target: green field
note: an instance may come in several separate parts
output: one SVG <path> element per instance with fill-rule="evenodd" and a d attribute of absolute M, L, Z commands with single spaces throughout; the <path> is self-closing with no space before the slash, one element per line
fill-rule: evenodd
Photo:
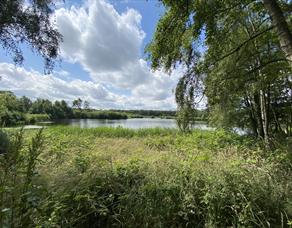
<path fill-rule="evenodd" d="M 2 185 L 1 192 L 1 219 L 4 226 L 9 224 L 39 227 L 207 227 L 288 227 L 292 220 L 292 186 L 291 155 L 285 148 L 272 152 L 264 152 L 258 144 L 251 139 L 222 131 L 204 131 L 196 130 L 189 134 L 182 134 L 173 129 L 150 129 L 132 130 L 120 128 L 114 129 L 108 128 L 86 129 L 67 127 L 51 127 L 44 130 L 43 134 L 44 144 L 38 157 L 35 169 L 29 177 L 28 172 L 33 152 L 29 142 L 38 131 L 30 130 L 24 132 L 24 145 L 19 154 L 17 162 L 9 163 L 15 157 L 1 156 Z M 30 184 L 25 184 L 27 177 L 31 179 Z M 35 150 L 38 140 L 34 140 Z"/>

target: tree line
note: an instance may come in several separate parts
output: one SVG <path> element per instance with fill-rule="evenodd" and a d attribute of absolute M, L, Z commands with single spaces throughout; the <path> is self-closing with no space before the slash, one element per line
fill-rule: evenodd
<path fill-rule="evenodd" d="M 73 110 L 64 100 L 60 101 L 51 102 L 50 100 L 44 99 L 38 99 L 34 101 L 25 96 L 19 98 L 11 92 L 5 92 L 0 92 L 0 122 L 2 126 L 6 126 L 18 124 L 23 123 L 32 123 L 36 121 L 42 121 L 52 119 L 70 118 L 74 115 Z"/>
<path fill-rule="evenodd" d="M 166 111 L 160 110 L 111 110 L 113 111 L 126 113 L 133 118 L 133 117 L 137 118 L 150 117 L 170 118 L 174 118 L 176 114 L 176 111 L 170 111 L 164 110 Z"/>
<path fill-rule="evenodd" d="M 47 99 L 43 99 L 39 98 L 34 101 L 25 96 L 19 98 L 11 92 L 6 91 L 2 91 L 0 94 L 0 122 L 1 126 L 10 126 L 18 124 L 22 124 L 33 123 L 41 121 L 53 120 L 57 119 L 80 118 L 112 119 L 124 119 L 128 118 L 126 114 L 109 111 L 101 111 L 90 109 L 89 102 L 87 101 L 83 101 L 79 98 L 72 101 L 72 107 L 67 102 L 63 100 L 59 101 L 58 100 L 53 102 Z"/>
<path fill-rule="evenodd" d="M 248 129 L 257 137 L 264 140 L 268 146 L 271 139 L 278 135 L 292 136 L 292 89 L 291 66 L 292 46 L 291 24 L 292 18 L 291 1 L 278 1 L 272 0 L 256 1 L 252 0 L 236 1 L 221 0 L 205 1 L 188 0 L 184 1 L 175 1 L 161 0 L 166 8 L 165 14 L 159 20 L 153 40 L 147 47 L 148 56 L 154 69 L 164 67 L 167 71 L 176 67 L 178 62 L 185 66 L 185 73 L 178 83 L 176 90 L 176 100 L 178 104 L 178 111 L 188 118 L 188 110 L 195 107 L 200 96 L 207 96 L 210 122 L 216 126 L 227 128 L 238 126 Z"/>
<path fill-rule="evenodd" d="M 80 98 L 73 100 L 71 105 L 63 100 L 53 102 L 47 99 L 43 99 L 39 98 L 34 101 L 27 97 L 26 96 L 18 97 L 11 92 L 7 91 L 0 91 L 0 126 L 10 126 L 18 124 L 28 124 L 50 120 L 75 118 L 82 119 L 116 119 L 139 118 L 176 118 L 177 113 L 176 111 L 150 110 L 98 110 L 91 108 L 89 102 Z M 193 121 L 201 120 L 206 121 L 208 116 L 207 110 L 192 110 L 191 116 Z"/>

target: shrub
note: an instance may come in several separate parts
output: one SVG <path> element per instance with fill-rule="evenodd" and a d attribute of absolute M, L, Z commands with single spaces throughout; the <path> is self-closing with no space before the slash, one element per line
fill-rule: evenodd
<path fill-rule="evenodd" d="M 39 161 L 38 158 L 41 152 L 42 146 L 43 145 L 42 130 L 40 131 L 33 137 L 29 146 L 25 147 L 23 139 L 24 132 L 22 130 L 11 134 L 9 140 L 7 140 L 6 149 L 5 153 L 0 154 L 0 169 L 1 173 L 0 180 L 0 227 L 30 227 L 35 226 L 38 213 L 38 209 L 41 198 L 40 198 L 42 187 L 35 182 L 35 177 L 37 176 L 36 167 Z M 6 140 L 8 138 L 6 133 L 1 133 L 3 139 L 3 134 Z"/>
<path fill-rule="evenodd" d="M 180 134 L 178 130 L 162 129 L 152 129 L 132 130 L 120 128 L 115 129 L 109 128 L 87 129 L 59 127 L 53 127 L 45 130 L 46 143 L 40 155 L 40 148 L 38 136 L 29 148 L 21 147 L 21 153 L 14 153 L 10 160 L 2 160 L 9 179 L 5 179 L 4 203 L 1 202 L 5 225 L 9 225 L 7 218 L 11 218 L 10 208 L 13 208 L 15 225 L 43 227 L 288 227 L 292 217 L 292 170 L 290 153 L 284 150 L 267 154 L 255 144 L 250 143 L 250 140 L 225 131 L 193 131 L 189 134 Z M 31 183 L 28 191 L 20 186 L 27 182 Z M 16 173 L 17 187 L 13 184 L 13 173 Z M 28 131 L 26 138 L 30 139 L 33 131 Z M 19 145 L 18 141 L 16 136 L 12 145 Z M 17 202 L 13 207 L 11 202 Z"/>
<path fill-rule="evenodd" d="M 9 137 L 7 133 L 0 129 L 0 155 L 6 153 L 8 151 L 9 143 Z"/>
<path fill-rule="evenodd" d="M 23 124 L 25 121 L 25 115 L 22 113 L 17 111 L 13 111 L 3 110 L 4 111 L 0 112 L 0 125 L 5 126 L 10 126 L 18 124 Z"/>
<path fill-rule="evenodd" d="M 32 124 L 43 121 L 49 121 L 50 119 L 49 115 L 45 114 L 26 114 L 25 117 L 25 122 L 29 124 Z"/>

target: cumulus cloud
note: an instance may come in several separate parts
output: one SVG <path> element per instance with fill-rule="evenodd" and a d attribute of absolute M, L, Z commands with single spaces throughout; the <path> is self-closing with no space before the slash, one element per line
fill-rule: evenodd
<path fill-rule="evenodd" d="M 89 0 L 85 6 L 77 8 L 73 6 L 69 9 L 59 9 L 56 13 L 56 17 L 57 27 L 64 37 L 64 42 L 61 48 L 61 53 L 66 60 L 80 63 L 83 67 L 90 75 L 94 81 L 107 83 L 113 86 L 131 90 L 135 96 L 145 95 L 152 98 L 156 97 L 160 100 L 170 95 L 172 90 L 176 83 L 178 77 L 171 78 L 167 75 L 161 72 L 152 73 L 147 65 L 146 61 L 140 58 L 141 54 L 142 44 L 145 34 L 140 25 L 142 18 L 139 12 L 129 8 L 126 12 L 119 14 L 111 4 L 103 0 L 95 1 Z"/>
<path fill-rule="evenodd" d="M 147 108 L 154 109 L 167 109 L 174 108 L 174 103 L 171 97 L 161 100 L 157 99 L 150 94 L 142 93 L 136 96 L 129 95 L 129 96 L 117 94 L 111 91 L 102 84 L 89 81 L 83 81 L 78 79 L 74 79 L 70 81 L 62 79 L 53 75 L 44 75 L 36 71 L 31 70 L 27 70 L 22 67 L 18 67 L 12 64 L 6 63 L 0 63 L 0 90 L 8 90 L 13 92 L 19 96 L 27 96 L 33 99 L 41 98 L 48 99 L 53 101 L 58 100 L 66 100 L 70 105 L 72 101 L 78 97 L 84 100 L 90 101 L 91 107 L 102 109 L 143 109 Z M 60 74 L 67 74 L 62 70 Z"/>
<path fill-rule="evenodd" d="M 102 0 L 97 1 L 89 0 L 85 6 L 78 8 L 73 6 L 69 9 L 61 8 L 56 11 L 56 19 L 57 27 L 63 36 L 64 41 L 61 47 L 61 54 L 68 60 L 72 62 L 78 62 L 91 74 L 94 79 L 111 82 L 112 76 L 108 80 L 103 74 L 111 76 L 121 72 L 125 73 L 130 69 L 139 63 L 140 48 L 144 37 L 144 33 L 140 26 L 141 16 L 137 11 L 130 9 L 123 14 L 119 14 L 112 5 Z M 140 77 L 141 80 L 143 76 L 131 74 L 132 77 Z"/>
<path fill-rule="evenodd" d="M 95 106 L 101 106 L 108 103 L 113 102 L 119 98 L 101 85 L 96 83 L 79 80 L 73 80 L 69 82 L 56 77 L 52 75 L 43 75 L 36 71 L 28 71 L 21 67 L 17 67 L 11 64 L 5 63 L 0 63 L 0 74 L 1 78 L 0 85 L 0 90 L 9 90 L 20 96 L 24 95 L 34 99 L 39 98 L 44 98 L 52 100 L 59 100 L 63 99 L 71 103 L 72 100 L 80 97 L 87 100 Z"/>
<path fill-rule="evenodd" d="M 170 76 L 160 71 L 152 72 L 145 60 L 141 59 L 141 53 L 144 38 L 146 34 L 141 27 L 142 15 L 134 9 L 128 9 L 122 13 L 117 12 L 112 4 L 105 0 L 87 0 L 80 6 L 72 6 L 68 8 L 64 5 L 60 4 L 55 13 L 55 22 L 58 29 L 63 36 L 64 41 L 61 45 L 61 55 L 66 62 L 73 63 L 78 63 L 91 77 L 92 81 L 85 81 L 74 79 L 70 73 L 66 71 L 62 71 L 54 72 L 53 75 L 43 75 L 38 72 L 14 66 L 10 64 L 0 63 L 0 73 L 2 76 L 2 81 L 0 81 L 0 89 L 6 89 L 11 90 L 18 95 L 26 95 L 33 98 L 41 97 L 53 100 L 62 99 L 67 101 L 71 101 L 77 97 L 88 100 L 94 107 L 101 108 L 146 109 L 174 109 L 175 107 L 173 90 L 180 75 L 180 71 L 176 71 Z"/>

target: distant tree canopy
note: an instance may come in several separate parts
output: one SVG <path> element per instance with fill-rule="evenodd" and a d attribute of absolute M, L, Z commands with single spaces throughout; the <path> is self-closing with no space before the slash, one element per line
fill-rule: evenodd
<path fill-rule="evenodd" d="M 75 99 L 72 103 L 79 104 L 71 107 L 70 107 L 67 102 L 63 100 L 59 101 L 58 100 L 53 102 L 47 99 L 43 99 L 39 98 L 35 100 L 32 100 L 25 96 L 19 97 L 15 96 L 12 92 L 6 91 L 0 91 L 0 126 L 8 126 L 20 124 L 29 124 L 51 120 L 75 118 L 82 119 L 116 119 L 139 118 L 155 118 L 153 117 L 162 118 L 174 118 L 176 115 L 176 111 L 146 110 L 98 110 L 89 107 L 89 101 L 84 101 L 82 107 L 82 99 L 80 98 Z M 207 116 L 207 112 L 204 110 L 195 110 L 187 114 L 192 117 L 192 120 L 206 120 Z"/>
<path fill-rule="evenodd" d="M 86 110 L 90 109 L 90 103 L 88 101 L 84 101 L 83 106 L 84 109 Z"/>
<path fill-rule="evenodd" d="M 50 72 L 58 55 L 58 51 L 59 45 L 62 40 L 61 34 L 56 30 L 51 21 L 50 16 L 54 7 L 53 0 L 0 0 L 0 43 L 5 50 L 12 56 L 15 63 L 20 65 L 24 59 L 21 49 L 20 44 L 25 43 L 42 56 L 45 62 L 45 68 L 46 72 Z"/>
<path fill-rule="evenodd" d="M 0 125 L 11 125 L 28 123 L 32 123 L 38 120 L 42 121 L 45 120 L 52 119 L 73 118 L 73 111 L 67 104 L 64 100 L 60 101 L 55 101 L 53 104 L 50 100 L 44 99 L 38 99 L 34 101 L 30 100 L 29 98 L 24 96 L 19 98 L 14 95 L 13 93 L 9 92 L 0 92 Z"/>
<path fill-rule="evenodd" d="M 43 99 L 39 98 L 33 101 L 27 97 L 19 97 L 15 96 L 12 92 L 6 91 L 0 91 L 0 127 L 5 126 L 11 126 L 20 124 L 30 124 L 44 121 L 62 119 L 78 118 L 95 119 L 127 119 L 128 115 L 120 112 L 108 110 L 103 111 L 99 110 L 89 109 L 89 103 L 85 100 L 82 111 L 82 101 L 80 98 L 76 99 L 78 105 L 74 108 L 69 106 L 67 102 L 63 100 L 53 102 L 47 99 Z"/>
<path fill-rule="evenodd" d="M 291 29 L 288 25 L 292 25 L 291 1 L 285 1 L 265 0 L 261 1 L 247 0 L 242 1 L 220 0 L 209 1 L 205 0 L 184 0 L 180 1 L 162 0 L 166 10 L 165 14 L 159 20 L 153 40 L 146 49 L 153 68 L 162 68 L 169 70 L 182 63 L 186 69 L 185 75 L 181 78 L 176 90 L 176 100 L 178 104 L 178 108 L 183 110 L 190 101 L 194 103 L 196 94 L 200 92 L 207 96 L 211 122 L 217 126 L 228 127 L 240 126 L 251 129 L 255 135 L 268 141 L 272 134 L 277 132 L 292 134 L 292 113 L 291 60 Z"/>
<path fill-rule="evenodd" d="M 33 101 L 30 111 L 30 113 L 35 114 L 47 114 L 53 119 L 58 119 L 71 118 L 73 115 L 73 111 L 64 100 L 59 101 L 55 101 L 53 104 L 50 100 L 44 99 L 37 99 L 34 103 Z"/>
<path fill-rule="evenodd" d="M 77 109 L 81 110 L 83 101 L 81 98 L 79 98 L 77 99 L 72 102 L 72 106 L 73 108 L 77 108 Z"/>

